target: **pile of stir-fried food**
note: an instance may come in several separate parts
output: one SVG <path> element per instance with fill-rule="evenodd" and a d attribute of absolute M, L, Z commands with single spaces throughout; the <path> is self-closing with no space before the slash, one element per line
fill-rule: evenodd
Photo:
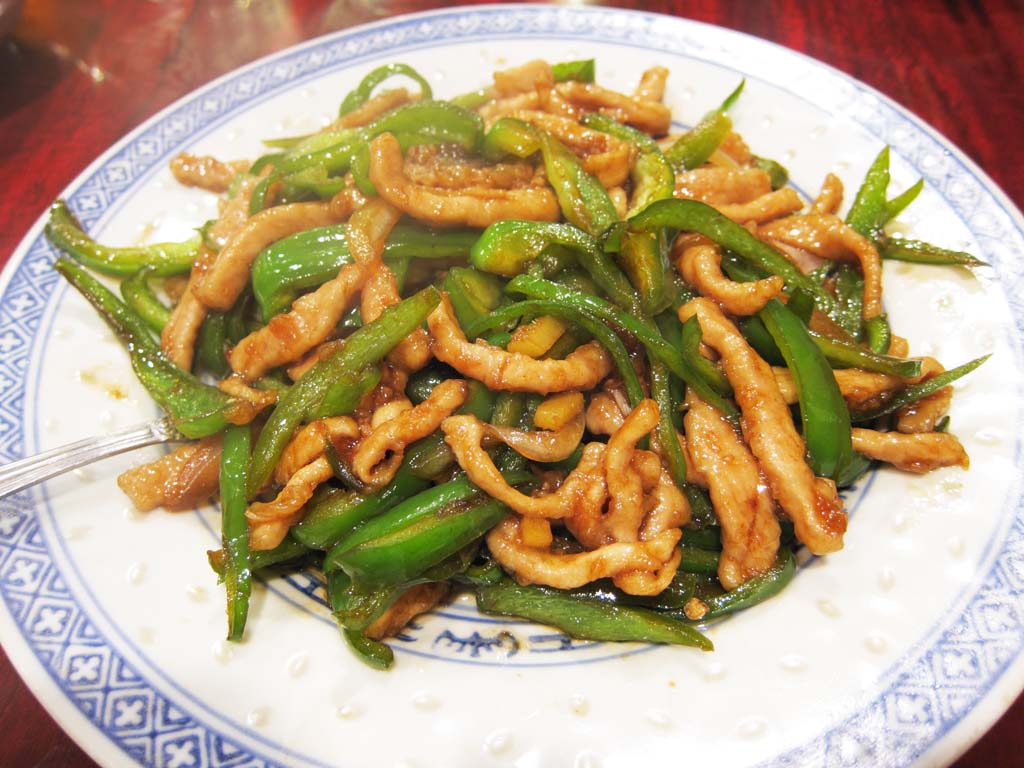
<path fill-rule="evenodd" d="M 933 358 L 914 358 L 886 321 L 882 284 L 883 258 L 972 267 L 972 256 L 889 235 L 885 226 L 915 199 L 922 183 L 889 198 L 888 150 L 881 151 L 849 206 L 839 179 L 829 174 L 814 201 L 801 199 L 779 164 L 753 153 L 726 115 L 743 86 L 690 130 L 676 133 L 663 100 L 668 70 L 647 70 L 632 94 L 595 85 L 593 62 L 532 62 L 494 75 L 490 87 L 446 101 L 436 100 L 420 74 L 400 63 L 373 71 L 344 99 L 337 120 L 313 135 L 268 141 L 269 153 L 251 163 L 182 154 L 171 163 L 179 182 L 223 194 L 219 214 L 187 242 L 113 248 L 93 242 L 61 201 L 53 207 L 47 234 L 67 255 L 56 268 L 100 310 L 128 347 L 135 373 L 188 443 L 118 479 L 139 510 L 189 508 L 219 496 L 224 546 L 208 556 L 227 588 L 230 639 L 243 635 L 253 572 L 306 567 L 323 576 L 333 611 L 354 649 L 373 666 L 389 667 L 393 652 L 381 641 L 458 590 L 474 590 L 480 611 L 549 623 L 578 638 L 712 646 L 697 625 L 769 598 L 792 578 L 796 547 L 821 555 L 841 549 L 848 520 L 839 494 L 879 460 L 911 473 L 968 464 L 967 454 L 947 427 L 952 383 L 982 360 L 947 371 Z M 85 268 L 122 278 L 120 299 Z M 377 87 L 394 76 L 418 83 L 414 89 Z"/>

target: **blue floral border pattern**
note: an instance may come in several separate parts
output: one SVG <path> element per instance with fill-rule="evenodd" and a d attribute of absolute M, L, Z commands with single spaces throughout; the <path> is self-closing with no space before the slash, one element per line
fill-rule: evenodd
<path fill-rule="evenodd" d="M 648 14 L 606 10 L 508 6 L 449 11 L 396 20 L 317 41 L 248 68 L 186 99 L 131 136 L 75 187 L 68 202 L 87 227 L 176 149 L 238 108 L 314 74 L 349 65 L 384 52 L 456 41 L 543 36 L 620 44 L 720 61 L 726 54 L 707 40 L 736 33 L 703 34 L 704 27 Z M 30 491 L 0 502 L 0 595 L 32 652 L 77 709 L 128 756 L 143 765 L 210 766 L 268 766 L 277 764 L 250 746 L 219 734 L 150 683 L 100 634 L 64 583 L 35 518 Z M 1024 505 L 1018 497 L 1005 512 L 1014 519 L 988 573 L 964 608 L 865 710 L 790 753 L 772 758 L 771 765 L 909 764 L 934 744 L 970 710 L 1019 656 L 1024 645 L 1024 620 L 1020 609 L 1024 580 Z M 976 175 L 929 132 L 881 98 L 842 75 L 807 62 L 850 102 L 843 111 L 908 160 L 959 214 L 999 272 L 1007 294 L 1019 338 L 1024 335 L 1024 237 L 1013 216 Z M 27 426 L 24 422 L 26 386 L 30 368 L 41 352 L 39 333 L 44 312 L 58 280 L 51 267 L 55 254 L 41 236 L 30 243 L 0 299 L 0 460 L 6 463 L 24 455 Z M 739 36 L 741 45 L 767 45 Z"/>

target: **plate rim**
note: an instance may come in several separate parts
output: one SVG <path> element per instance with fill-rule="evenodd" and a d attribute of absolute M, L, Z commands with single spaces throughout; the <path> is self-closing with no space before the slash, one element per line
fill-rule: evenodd
<path fill-rule="evenodd" d="M 457 7 L 400 15 L 317 37 L 260 58 L 224 74 L 184 95 L 150 117 L 113 144 L 84 169 L 62 192 L 61 197 L 80 190 L 88 180 L 122 151 L 152 128 L 185 105 L 224 85 L 276 61 L 349 37 L 356 37 L 411 21 L 451 15 L 475 14 L 498 11 L 510 13 L 537 13 L 629 15 L 647 18 L 665 19 L 688 26 L 703 27 L 728 36 L 737 36 L 776 48 L 787 55 L 800 57 L 806 64 L 819 68 L 871 94 L 953 156 L 960 165 L 973 176 L 986 193 L 994 197 L 1018 232 L 1024 229 L 1024 217 L 1003 190 L 969 157 L 926 121 L 870 86 L 826 63 L 774 42 L 755 37 L 747 33 L 697 21 L 640 10 L 607 8 L 557 8 L 510 4 Z M 0 279 L 0 297 L 5 297 L 17 270 L 26 260 L 33 244 L 40 239 L 44 214 L 27 232 L 11 255 Z M 41 687 L 51 684 L 60 704 L 71 706 L 71 711 L 104 737 L 103 741 L 121 754 L 128 756 L 108 735 L 72 706 L 66 693 L 51 677 L 37 656 L 31 655 L 45 680 Z M 14 659 L 7 627 L 3 627 L 4 646 L 14 666 L 36 696 L 52 714 L 40 690 L 32 684 L 22 667 Z M 976 701 L 971 710 L 957 721 L 955 728 L 964 726 L 983 700 L 996 695 L 998 686 L 1007 682 L 1008 675 L 1004 674 L 994 681 L 994 685 Z M 91 748 L 95 746 L 78 737 L 65 726 L 64 720 L 55 716 L 62 728 L 91 755 L 99 760 Z M 1024 665 L 1011 686 L 1019 692 L 1024 686 Z M 1 625 L 15 622 L 4 600 Z M 955 730 L 951 728 L 931 746 L 936 747 Z M 233 115 L 235 107 L 221 111 L 221 119 Z M 964 743 L 957 756 L 971 746 L 973 739 Z M 996 721 L 997 716 L 986 717 L 987 727 Z M 875 135 L 869 127 L 857 120 L 859 126 Z M 921 760 L 927 752 L 921 752 L 916 759 Z M 139 181 L 135 180 L 127 188 L 133 188 Z"/>

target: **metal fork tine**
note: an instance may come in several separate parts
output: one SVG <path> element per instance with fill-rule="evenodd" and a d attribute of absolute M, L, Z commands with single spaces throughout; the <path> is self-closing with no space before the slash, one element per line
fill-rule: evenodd
<path fill-rule="evenodd" d="M 4 497 L 63 473 L 102 459 L 138 448 L 161 443 L 180 441 L 184 439 L 174 427 L 169 418 L 165 417 L 104 436 L 88 438 L 25 458 L 0 467 L 0 498 Z"/>

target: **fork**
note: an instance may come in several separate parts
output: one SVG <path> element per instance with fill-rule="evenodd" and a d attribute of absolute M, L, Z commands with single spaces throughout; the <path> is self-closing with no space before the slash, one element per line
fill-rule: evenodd
<path fill-rule="evenodd" d="M 0 499 L 63 473 L 96 461 L 141 447 L 162 443 L 180 441 L 184 439 L 174 427 L 169 418 L 165 416 L 153 421 L 106 435 L 88 438 L 27 457 L 0 467 Z"/>

